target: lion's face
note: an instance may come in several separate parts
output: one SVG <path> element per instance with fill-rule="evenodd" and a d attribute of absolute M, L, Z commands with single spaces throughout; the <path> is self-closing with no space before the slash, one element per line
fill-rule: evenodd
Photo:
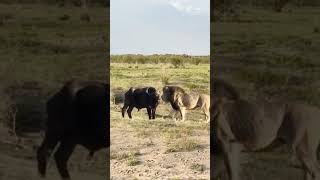
<path fill-rule="evenodd" d="M 162 101 L 166 103 L 170 102 L 170 98 L 171 94 L 170 92 L 171 92 L 168 86 L 165 86 L 163 89 L 161 97 Z"/>

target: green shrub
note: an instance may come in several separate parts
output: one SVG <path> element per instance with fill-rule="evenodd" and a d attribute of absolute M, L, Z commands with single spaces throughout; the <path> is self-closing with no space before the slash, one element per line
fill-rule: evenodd
<path fill-rule="evenodd" d="M 184 67 L 184 63 L 182 59 L 181 58 L 177 58 L 175 57 L 171 59 L 171 63 L 175 68 Z"/>

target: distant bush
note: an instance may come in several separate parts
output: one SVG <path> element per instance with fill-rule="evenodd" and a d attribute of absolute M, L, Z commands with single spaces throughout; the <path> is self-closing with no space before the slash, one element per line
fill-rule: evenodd
<path fill-rule="evenodd" d="M 90 15 L 87 13 L 83 13 L 82 15 L 81 13 L 80 20 L 86 22 L 90 22 L 91 20 Z"/>
<path fill-rule="evenodd" d="M 43 123 L 45 119 L 45 103 L 44 92 L 39 83 L 35 81 L 30 81 L 28 82 L 13 84 L 9 86 L 2 90 L 1 94 L 0 94 L 3 100 L 0 104 L 0 122 L 2 123 L 11 129 L 14 125 L 15 128 L 14 131 L 20 135 L 27 132 L 37 132 L 43 128 Z"/>
<path fill-rule="evenodd" d="M 145 56 L 139 55 L 134 57 L 133 58 L 136 63 L 143 64 L 147 63 L 148 60 Z"/>
<path fill-rule="evenodd" d="M 65 14 L 65 15 L 60 16 L 59 19 L 59 20 L 64 21 L 71 19 L 70 18 L 70 16 Z"/>
<path fill-rule="evenodd" d="M 201 63 L 201 59 L 197 59 L 199 58 L 195 59 L 195 64 L 198 65 Z"/>
<path fill-rule="evenodd" d="M 171 63 L 175 68 L 184 67 L 184 63 L 182 59 L 180 58 L 172 58 L 171 61 Z"/>

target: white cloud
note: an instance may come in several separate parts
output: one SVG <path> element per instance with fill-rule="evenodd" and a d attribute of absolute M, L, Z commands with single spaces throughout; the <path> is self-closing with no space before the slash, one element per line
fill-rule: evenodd
<path fill-rule="evenodd" d="M 169 1 L 169 4 L 173 7 L 180 11 L 188 13 L 200 13 L 198 12 L 202 9 L 198 8 L 192 7 L 194 6 L 189 3 L 186 3 L 182 1 Z"/>
<path fill-rule="evenodd" d="M 209 14 L 210 10 L 210 0 L 153 0 L 154 3 L 160 3 L 169 5 L 181 12 L 191 14 Z"/>

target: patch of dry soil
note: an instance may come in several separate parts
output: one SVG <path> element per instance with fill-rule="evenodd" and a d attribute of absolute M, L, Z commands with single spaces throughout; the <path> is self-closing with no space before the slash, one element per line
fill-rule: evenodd
<path fill-rule="evenodd" d="M 110 164 L 111 168 L 111 179 L 115 180 L 124 179 L 209 179 L 210 169 L 210 161 L 209 156 L 210 150 L 209 133 L 201 133 L 195 137 L 193 137 L 204 147 L 196 150 L 184 152 L 173 152 L 167 153 L 167 144 L 164 139 L 163 139 L 156 134 L 148 137 L 141 137 L 130 124 L 136 121 L 141 121 L 141 119 L 133 119 L 130 123 L 127 118 L 117 120 L 117 122 L 111 121 L 111 157 L 114 152 L 116 154 L 129 152 L 137 152 L 135 156 L 138 162 L 137 165 L 132 166 L 128 165 L 128 159 L 111 158 Z M 200 170 L 190 167 L 195 164 L 201 166 Z M 157 118 L 153 121 L 160 121 L 162 120 Z M 134 112 L 134 116 L 137 116 L 137 112 Z M 168 121 L 167 119 L 163 120 L 161 121 Z"/>
<path fill-rule="evenodd" d="M 47 175 L 45 179 L 41 178 L 40 177 L 37 171 L 36 152 L 36 147 L 40 144 L 42 139 L 39 134 L 30 134 L 29 136 L 21 138 L 21 143 L 17 146 L 13 137 L 8 134 L 6 129 L 0 128 L 0 133 L 1 137 L 0 144 L 0 179 L 7 180 L 23 180 L 27 179 L 34 180 L 60 180 L 60 175 L 59 175 L 53 159 L 50 159 L 47 171 Z M 106 180 L 108 167 L 106 165 L 106 160 L 107 150 L 105 149 L 100 151 L 95 154 L 93 160 L 89 163 L 86 159 L 88 152 L 86 149 L 80 146 L 77 146 L 68 163 L 70 175 L 75 180 L 86 180 L 90 179 L 99 180 Z"/>

